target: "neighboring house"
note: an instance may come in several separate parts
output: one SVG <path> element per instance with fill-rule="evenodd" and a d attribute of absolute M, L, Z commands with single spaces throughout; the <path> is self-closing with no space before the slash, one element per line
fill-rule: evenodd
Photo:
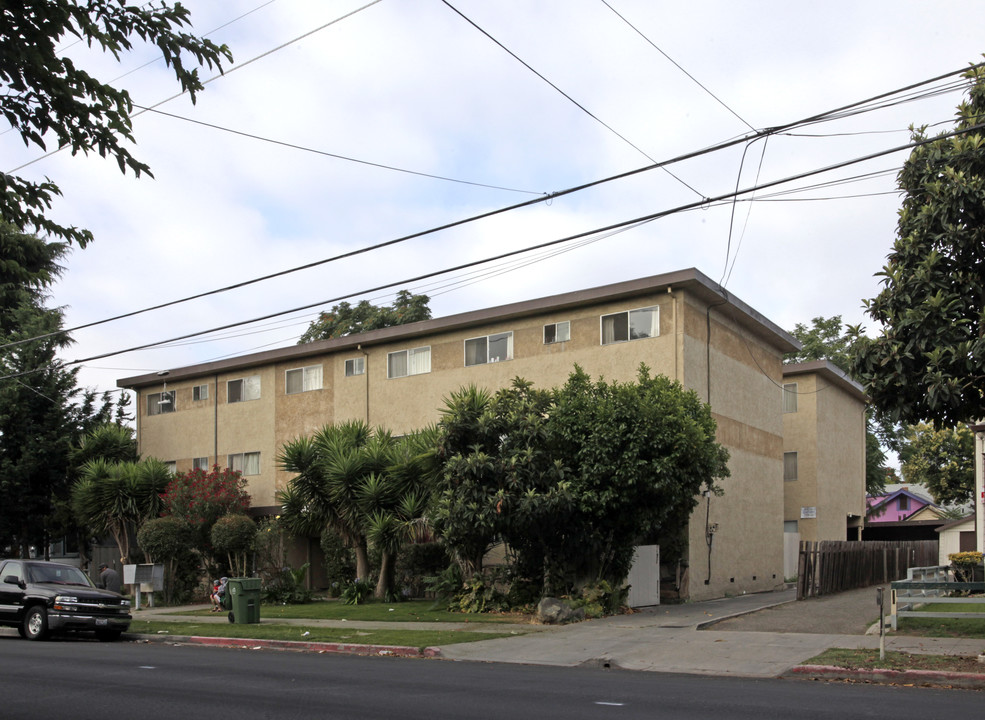
<path fill-rule="evenodd" d="M 884 493 L 866 498 L 868 507 L 863 535 L 863 540 L 881 541 L 938 540 L 937 529 L 947 522 L 943 512 L 933 501 L 922 486 L 908 484 L 887 486 Z"/>
<path fill-rule="evenodd" d="M 561 385 L 577 363 L 595 378 L 633 381 L 640 363 L 679 381 L 710 404 L 718 427 L 717 439 L 729 450 L 731 477 L 723 481 L 724 497 L 703 498 L 688 528 L 688 548 L 681 564 L 663 568 L 665 577 L 680 578 L 681 598 L 694 600 L 772 589 L 783 581 L 784 457 L 784 421 L 782 412 L 783 354 L 799 347 L 794 338 L 697 270 L 692 269 L 337 338 L 122 379 L 119 385 L 137 392 L 137 437 L 141 454 L 172 462 L 179 472 L 216 463 L 243 471 L 257 513 L 276 514 L 275 495 L 292 477 L 277 467 L 277 454 L 283 443 L 333 422 L 357 419 L 404 434 L 438 420 L 445 396 L 469 383 L 495 390 L 522 376 L 542 389 Z M 810 381 L 834 385 L 836 390 L 819 398 L 817 432 L 833 430 L 827 410 L 830 399 L 837 417 L 854 401 L 851 390 L 824 368 Z M 817 441 L 818 463 L 827 462 L 833 443 L 858 471 L 865 439 L 853 424 L 833 441 Z M 839 502 L 833 513 L 843 529 L 854 505 Z M 827 518 L 828 495 L 818 496 L 818 518 Z"/>
<path fill-rule="evenodd" d="M 939 566 L 950 565 L 948 555 L 960 552 L 976 551 L 975 515 L 970 515 L 942 525 L 935 530 L 939 536 Z"/>
<path fill-rule="evenodd" d="M 865 411 L 867 399 L 860 385 L 829 361 L 814 361 L 783 366 L 783 406 L 785 577 L 797 575 L 798 541 L 860 540 L 865 513 L 865 440 L 866 428 Z"/>
<path fill-rule="evenodd" d="M 908 520 L 916 513 L 926 507 L 938 507 L 931 498 L 909 485 L 904 486 L 888 486 L 883 494 L 867 496 L 867 515 L 866 522 L 870 524 L 877 523 L 900 522 Z"/>

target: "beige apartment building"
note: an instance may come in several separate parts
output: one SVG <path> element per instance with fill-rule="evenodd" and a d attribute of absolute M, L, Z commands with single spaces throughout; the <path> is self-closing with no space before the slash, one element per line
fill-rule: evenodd
<path fill-rule="evenodd" d="M 718 425 L 718 439 L 729 451 L 731 477 L 723 481 L 724 496 L 702 498 L 689 526 L 689 554 L 681 566 L 662 569 L 672 585 L 679 582 L 682 598 L 694 600 L 773 589 L 783 581 L 783 547 L 786 493 L 793 483 L 784 481 L 785 425 L 782 386 L 787 381 L 782 355 L 799 347 L 794 338 L 697 270 L 691 269 L 338 338 L 122 379 L 118 384 L 137 393 L 137 432 L 140 454 L 172 462 L 179 472 L 216 463 L 243 471 L 254 506 L 261 513 L 276 514 L 275 492 L 287 484 L 291 476 L 278 468 L 276 457 L 282 444 L 330 423 L 358 418 L 401 434 L 437 421 L 445 396 L 468 383 L 496 390 L 520 376 L 543 388 L 562 384 L 576 364 L 595 377 L 625 381 L 634 379 L 640 363 L 677 380 L 709 402 Z M 820 467 L 825 461 L 857 472 L 865 459 L 861 409 L 848 428 L 836 424 L 858 400 L 828 368 L 797 378 L 800 406 L 816 405 L 814 431 L 834 434 L 808 443 L 809 426 L 804 428 L 802 467 Z M 864 506 L 821 496 L 796 502 L 819 507 L 815 524 L 829 520 L 820 507 L 831 500 L 843 538 L 848 516 Z M 806 396 L 807 386 L 833 385 L 836 391 Z M 861 448 L 845 455 L 842 438 Z"/>
<path fill-rule="evenodd" d="M 785 572 L 788 576 L 796 574 L 796 555 L 791 562 L 790 547 L 796 548 L 798 541 L 845 540 L 860 540 L 866 510 L 865 475 L 866 397 L 861 386 L 829 361 L 816 361 L 783 366 L 784 502 L 784 527 L 787 544 Z"/>

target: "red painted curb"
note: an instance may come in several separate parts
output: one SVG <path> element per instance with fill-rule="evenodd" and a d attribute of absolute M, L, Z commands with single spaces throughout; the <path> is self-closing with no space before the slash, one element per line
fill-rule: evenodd
<path fill-rule="evenodd" d="M 920 670 L 901 671 L 886 669 L 860 670 L 833 666 L 805 665 L 793 668 L 790 673 L 794 675 L 833 680 L 850 680 L 864 682 L 934 686 L 949 686 L 985 690 L 985 674 Z"/>

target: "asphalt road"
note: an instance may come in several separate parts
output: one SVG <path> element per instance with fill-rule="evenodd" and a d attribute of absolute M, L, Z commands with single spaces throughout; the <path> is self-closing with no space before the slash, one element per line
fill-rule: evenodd
<path fill-rule="evenodd" d="M 108 643 L 71 639 L 34 643 L 7 636 L 0 638 L 0 717 L 21 720 L 61 717 L 83 720 L 135 716 L 145 720 L 212 717 L 233 720 L 310 718 L 468 720 L 537 718 L 674 719 L 700 720 L 789 718 L 835 720 L 861 716 L 896 720 L 900 717 L 941 718 L 978 717 L 983 697 L 977 692 L 782 680 L 758 680 L 604 670 L 593 668 L 566 668 L 268 651 L 238 650 L 126 642 Z"/>

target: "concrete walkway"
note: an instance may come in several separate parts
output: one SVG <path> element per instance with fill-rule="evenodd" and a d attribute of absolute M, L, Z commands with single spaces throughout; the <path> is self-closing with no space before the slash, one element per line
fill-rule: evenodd
<path fill-rule="evenodd" d="M 782 676 L 828 648 L 879 648 L 879 635 L 864 632 L 878 617 L 874 587 L 826 598 L 796 602 L 795 590 L 749 595 L 706 602 L 655 607 L 634 613 L 562 626 L 484 624 L 480 623 L 401 623 L 402 628 L 502 632 L 512 630 L 524 633 L 513 637 L 449 645 L 438 648 L 432 654 L 450 660 L 565 666 L 588 665 L 636 670 L 770 678 Z M 976 656 L 985 652 L 985 640 L 922 638 L 889 634 L 886 639 L 886 649 L 918 653 Z M 276 622 L 356 628 L 393 627 L 393 623 L 296 620 L 280 620 Z M 138 619 L 189 620 L 172 613 L 192 608 L 145 608 L 134 613 Z M 228 622 L 224 613 L 198 619 L 194 621 Z"/>

